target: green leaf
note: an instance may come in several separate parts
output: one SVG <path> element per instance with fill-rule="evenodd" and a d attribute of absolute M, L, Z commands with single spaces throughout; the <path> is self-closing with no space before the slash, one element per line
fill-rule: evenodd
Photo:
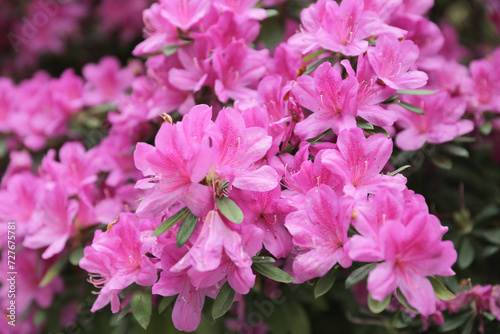
<path fill-rule="evenodd" d="M 235 292 L 230 286 L 227 281 L 222 287 L 217 296 L 213 304 L 212 311 L 212 316 L 214 320 L 224 315 L 228 311 L 232 304 L 234 300 L 235 296 Z"/>
<path fill-rule="evenodd" d="M 33 322 L 35 326 L 39 326 L 46 321 L 47 317 L 46 311 L 42 309 L 38 309 L 35 313 L 33 318 Z"/>
<path fill-rule="evenodd" d="M 500 212 L 499 207 L 495 204 L 492 204 L 485 206 L 478 214 L 477 213 L 473 219 L 474 223 L 478 223 L 495 216 L 499 214 Z M 499 242 L 500 240 L 500 235 L 499 237 Z"/>
<path fill-rule="evenodd" d="M 266 263 L 264 264 L 270 263 L 274 263 L 276 262 L 274 258 L 270 257 L 262 256 L 253 256 L 252 259 L 253 263 Z"/>
<path fill-rule="evenodd" d="M 443 150 L 451 154 L 456 156 L 465 158 L 469 158 L 469 154 L 468 150 L 460 146 L 452 144 L 445 144 L 441 145 L 441 147 Z"/>
<path fill-rule="evenodd" d="M 460 136 L 462 137 L 457 137 L 452 141 L 459 143 L 470 143 L 478 141 L 476 140 L 478 139 L 474 137 Z"/>
<path fill-rule="evenodd" d="M 336 279 L 338 271 L 338 266 L 334 266 L 331 270 L 326 273 L 323 277 L 319 278 L 315 285 L 314 290 L 314 294 L 315 298 L 317 298 L 327 293 L 332 287 Z"/>
<path fill-rule="evenodd" d="M 445 301 L 455 298 L 455 295 L 447 289 L 445 285 L 434 277 L 428 277 L 428 278 L 432 285 L 435 294 L 438 299 Z"/>
<path fill-rule="evenodd" d="M 404 296 L 398 288 L 397 291 L 397 296 L 402 305 L 407 309 L 414 313 L 419 314 L 419 311 L 414 308 L 411 306 L 410 306 L 408 302 Z"/>
<path fill-rule="evenodd" d="M 391 294 L 387 295 L 384 299 L 383 301 L 379 301 L 372 298 L 370 293 L 368 296 L 368 306 L 371 312 L 375 313 L 376 314 L 380 313 L 386 309 L 389 303 L 391 298 Z"/>
<path fill-rule="evenodd" d="M 396 103 L 397 98 L 399 98 L 399 95 L 394 95 L 392 96 L 386 100 L 380 103 L 385 104 L 392 104 Z"/>
<path fill-rule="evenodd" d="M 181 225 L 178 231 L 177 238 L 177 246 L 180 248 L 188 241 L 195 229 L 199 218 L 194 215 L 190 212 L 188 214 Z"/>
<path fill-rule="evenodd" d="M 411 165 L 405 165 L 399 168 L 394 171 L 387 174 L 389 176 L 393 176 L 401 172 L 406 169 L 411 167 Z"/>
<path fill-rule="evenodd" d="M 485 239 L 491 243 L 500 246 L 500 229 L 496 229 L 492 230 L 474 230 L 472 233 L 477 236 Z"/>
<path fill-rule="evenodd" d="M 460 245 L 458 253 L 458 260 L 457 262 L 460 269 L 465 269 L 470 266 L 470 265 L 473 261 L 475 257 L 475 250 L 470 239 L 471 238 L 465 237 Z"/>
<path fill-rule="evenodd" d="M 267 14 L 266 18 L 269 18 L 274 17 L 279 15 L 279 11 L 275 9 L 266 9 L 266 16 Z"/>
<path fill-rule="evenodd" d="M 63 256 L 52 265 L 43 278 L 39 284 L 40 289 L 41 288 L 49 284 L 61 271 L 66 264 L 68 260 L 70 254 L 66 254 Z"/>
<path fill-rule="evenodd" d="M 270 264 L 260 263 L 256 263 L 252 265 L 252 266 L 255 270 L 264 276 L 279 282 L 287 283 L 291 283 L 295 281 L 294 280 L 292 276 L 281 269 L 274 266 Z"/>
<path fill-rule="evenodd" d="M 369 122 L 360 117 L 356 117 L 356 123 L 357 127 L 362 129 L 365 130 L 373 130 L 374 128 L 373 124 L 372 124 Z"/>
<path fill-rule="evenodd" d="M 387 131 L 383 128 L 379 126 L 373 126 L 373 128 L 372 130 L 366 129 L 364 129 L 364 131 L 372 135 L 382 133 L 380 134 L 384 134 L 387 138 L 390 138 L 390 136 Z"/>
<path fill-rule="evenodd" d="M 220 212 L 229 220 L 234 223 L 238 224 L 242 223 L 243 219 L 244 218 L 243 213 L 236 203 L 230 199 L 226 197 L 225 197 L 221 199 L 217 197 L 216 200 L 217 205 Z"/>
<path fill-rule="evenodd" d="M 470 312 L 466 314 L 461 314 L 450 316 L 445 318 L 445 324 L 439 327 L 439 332 L 448 332 L 453 330 L 459 327 L 472 318 L 474 318 L 475 314 L 474 312 Z"/>
<path fill-rule="evenodd" d="M 490 134 L 492 130 L 492 125 L 491 121 L 486 121 L 479 127 L 480 133 L 486 136 Z"/>
<path fill-rule="evenodd" d="M 267 48 L 271 48 L 277 46 L 283 39 L 285 32 L 284 25 L 283 25 L 279 16 L 272 16 L 267 18 L 261 22 L 261 28 L 259 38 L 264 44 Z"/>
<path fill-rule="evenodd" d="M 330 129 L 313 138 L 305 140 L 308 142 L 312 144 L 312 145 L 316 144 L 319 140 L 326 136 L 334 134 L 334 132 Z"/>
<path fill-rule="evenodd" d="M 307 334 L 311 333 L 311 327 L 308 315 L 303 306 L 298 302 L 292 302 L 289 306 L 289 312 L 292 317 L 290 324 L 290 334 Z"/>
<path fill-rule="evenodd" d="M 484 311 L 483 310 L 482 314 L 486 319 L 490 321 L 494 321 L 496 318 L 496 316 L 488 312 Z"/>
<path fill-rule="evenodd" d="M 7 139 L 5 138 L 0 138 L 0 158 L 2 158 L 6 156 L 8 151 L 7 148 Z"/>
<path fill-rule="evenodd" d="M 423 90 L 399 90 L 396 92 L 397 94 L 410 95 L 432 95 L 440 91 L 438 90 L 425 90 L 421 89 Z"/>
<path fill-rule="evenodd" d="M 322 49 L 320 50 L 315 52 L 308 55 L 303 58 L 303 62 L 306 63 L 324 53 L 329 52 L 329 50 L 326 50 Z"/>
<path fill-rule="evenodd" d="M 348 289 L 354 285 L 360 282 L 367 277 L 371 270 L 373 270 L 377 264 L 378 263 L 370 263 L 358 268 L 351 273 L 347 278 L 345 282 L 345 288 Z"/>
<path fill-rule="evenodd" d="M 311 63 L 306 67 L 306 71 L 303 73 L 306 75 L 308 75 L 312 73 L 317 68 L 322 64 L 326 62 L 330 61 L 333 59 L 330 57 L 324 57 L 326 58 L 321 58 Z"/>
<path fill-rule="evenodd" d="M 164 55 L 168 56 L 172 55 L 177 52 L 180 47 L 179 45 L 166 45 L 168 46 L 164 47 L 163 52 Z"/>
<path fill-rule="evenodd" d="M 408 110 L 415 113 L 423 115 L 425 114 L 423 110 L 422 109 L 418 107 L 403 101 L 399 100 L 396 100 L 393 102 Z"/>
<path fill-rule="evenodd" d="M 463 328 L 461 332 L 461 334 L 471 334 L 473 330 L 474 321 L 474 317 L 471 317 L 467 322 Z"/>
<path fill-rule="evenodd" d="M 152 308 L 151 291 L 148 289 L 144 289 L 142 288 L 135 291 L 132 295 L 130 304 L 131 304 L 132 313 L 139 324 L 143 329 L 147 329 L 151 318 L 152 312 Z"/>
<path fill-rule="evenodd" d="M 431 162 L 438 167 L 445 170 L 450 170 L 453 166 L 453 164 L 451 160 L 447 157 L 443 155 L 436 153 L 430 156 L 430 158 Z"/>
<path fill-rule="evenodd" d="M 109 322 L 112 327 L 118 326 L 123 318 L 129 313 L 130 308 L 128 305 L 125 307 L 119 312 L 112 315 Z"/>
<path fill-rule="evenodd" d="M 162 234 L 172 227 L 173 226 L 180 220 L 184 220 L 190 211 L 187 207 L 184 207 L 166 220 L 160 226 L 156 228 L 152 235 L 153 236 L 158 236 Z"/>
<path fill-rule="evenodd" d="M 84 246 L 80 245 L 70 253 L 69 257 L 69 261 L 72 265 L 77 266 L 78 266 L 79 262 L 83 257 L 84 255 L 83 251 L 83 247 Z"/>
<path fill-rule="evenodd" d="M 163 297 L 158 307 L 158 314 L 162 314 L 169 305 L 175 300 L 177 296 L 166 296 L 168 297 Z"/>

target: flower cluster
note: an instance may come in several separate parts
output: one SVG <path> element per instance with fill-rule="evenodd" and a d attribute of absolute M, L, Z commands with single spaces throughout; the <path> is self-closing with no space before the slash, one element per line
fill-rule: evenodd
<path fill-rule="evenodd" d="M 402 154 L 437 145 L 462 152 L 452 141 L 481 128 L 499 126 L 494 119 L 500 112 L 500 83 L 498 77 L 500 49 L 465 66 L 460 63 L 468 53 L 458 44 L 456 33 L 449 25 L 438 26 L 425 16 L 434 1 L 319 0 L 300 11 L 300 22 L 284 16 L 283 37 L 271 44 L 265 42 L 263 24 L 281 13 L 268 7 L 285 6 L 285 1 L 159 0 L 143 11 L 145 38 L 132 53 L 145 59 L 145 67 L 136 61 L 123 68 L 115 57 L 105 57 L 82 68 L 82 78 L 69 68 L 57 79 L 43 72 L 17 84 L 6 78 L 0 78 L 0 136 L 9 151 L 9 162 L 0 186 L 0 230 L 6 231 L 8 221 L 16 221 L 20 272 L 36 273 L 23 284 L 18 312 L 29 322 L 19 332 L 37 333 L 44 324 L 33 320 L 37 311 L 49 307 L 55 295 L 64 292 L 60 270 L 69 261 L 86 271 L 98 295 L 90 311 L 95 312 L 110 304 L 112 313 L 129 310 L 140 290 L 153 297 L 153 304 L 173 298 L 172 322 L 178 330 L 193 331 L 199 326 L 206 297 L 214 299 L 213 317 L 222 316 L 236 299 L 238 316 L 244 313 L 246 295 L 261 284 L 302 283 L 343 271 L 350 286 L 367 278 L 368 304 L 415 314 L 441 325 L 443 309 L 454 312 L 474 301 L 478 312 L 489 312 L 500 321 L 497 290 L 461 292 L 454 298 L 441 282 L 443 277 L 453 276 L 457 253 L 452 241 L 443 239 L 448 228 L 431 212 L 423 196 L 409 189 L 400 164 L 390 160 L 397 152 Z M 134 10 L 106 21 L 107 31 L 125 25 Z M 118 0 L 108 0 L 98 7 L 103 17 L 122 7 Z M 121 30 L 122 38 L 131 39 L 135 28 Z M 7 262 L 6 251 L 2 251 L 1 263 Z M 1 249 L 6 250 L 5 240 L 0 240 Z M 10 301 L 0 298 L 2 307 Z"/>

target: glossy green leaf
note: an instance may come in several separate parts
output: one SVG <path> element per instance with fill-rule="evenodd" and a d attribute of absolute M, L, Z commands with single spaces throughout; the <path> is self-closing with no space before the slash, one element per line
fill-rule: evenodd
<path fill-rule="evenodd" d="M 219 318 L 227 312 L 231 306 L 234 300 L 235 296 L 235 292 L 230 286 L 227 281 L 222 287 L 217 296 L 214 302 L 212 309 L 212 315 L 213 319 Z"/>
<path fill-rule="evenodd" d="M 455 298 L 455 296 L 452 292 L 448 290 L 444 284 L 435 278 L 433 277 L 428 277 L 428 278 L 431 283 L 434 290 L 435 296 L 439 299 L 445 301 Z"/>
<path fill-rule="evenodd" d="M 461 243 L 458 252 L 458 258 L 457 262 L 460 269 L 464 269 L 470 266 L 470 265 L 473 261 L 475 257 L 475 250 L 469 237 L 464 237 L 464 238 Z"/>
<path fill-rule="evenodd" d="M 130 301 L 132 312 L 135 318 L 139 324 L 143 329 L 147 329 L 151 318 L 152 312 L 152 308 L 151 291 L 148 289 L 144 289 L 142 288 L 137 290 L 133 293 Z"/>
<path fill-rule="evenodd" d="M 327 293 L 332 287 L 333 286 L 337 276 L 338 272 L 338 267 L 336 266 L 326 273 L 323 277 L 319 278 L 315 285 L 314 290 L 314 294 L 315 298 L 317 298 Z"/>
<path fill-rule="evenodd" d="M 292 276 L 281 269 L 270 264 L 260 263 L 256 263 L 251 266 L 255 269 L 255 270 L 264 276 L 279 282 L 287 283 L 291 283 L 295 281 L 294 280 Z"/>
<path fill-rule="evenodd" d="M 167 56 L 173 55 L 173 54 L 177 52 L 180 47 L 179 45 L 167 45 L 163 50 L 163 54 Z"/>
<path fill-rule="evenodd" d="M 279 15 L 279 11 L 275 9 L 266 9 L 266 18 L 268 18 L 275 17 Z"/>
<path fill-rule="evenodd" d="M 200 217 L 197 217 L 190 212 L 188 214 L 181 225 L 178 231 L 177 238 L 176 237 L 177 246 L 180 248 L 188 241 L 195 229 L 198 221 Z"/>
<path fill-rule="evenodd" d="M 48 270 L 39 284 L 40 289 L 41 288 L 47 285 L 59 274 L 66 264 L 68 262 L 69 254 L 67 253 L 54 263 Z"/>
<path fill-rule="evenodd" d="M 403 306 L 409 310 L 414 313 L 419 314 L 419 311 L 414 308 L 411 306 L 409 304 L 407 300 L 398 288 L 397 290 L 397 295 L 399 300 Z"/>
<path fill-rule="evenodd" d="M 257 263 L 275 263 L 276 261 L 275 259 L 271 257 L 261 256 L 254 256 L 253 258 L 252 256 L 252 261 L 254 264 Z"/>
<path fill-rule="evenodd" d="M 445 170 L 450 170 L 453 166 L 453 164 L 451 160 L 447 157 L 443 155 L 436 153 L 430 156 L 430 158 L 431 162 L 438 167 Z"/>
<path fill-rule="evenodd" d="M 492 123 L 491 121 L 485 121 L 485 123 L 479 127 L 480 133 L 486 136 L 490 134 L 493 128 Z"/>
<path fill-rule="evenodd" d="M 500 229 L 496 229 L 492 230 L 474 230 L 473 233 L 475 235 L 485 239 L 491 243 L 500 246 Z"/>
<path fill-rule="evenodd" d="M 84 256 L 83 247 L 84 246 L 80 245 L 72 251 L 70 253 L 69 257 L 69 261 L 72 265 L 77 266 L 78 266 L 79 262 L 83 257 Z"/>
<path fill-rule="evenodd" d="M 236 203 L 230 199 L 226 197 L 225 197 L 221 199 L 217 197 L 216 200 L 217 206 L 222 215 L 223 215 L 229 220 L 234 223 L 238 224 L 242 223 L 244 217 L 243 213 Z"/>
<path fill-rule="evenodd" d="M 371 312 L 375 313 L 376 314 L 380 313 L 386 309 L 389 303 L 391 298 L 391 294 L 387 295 L 384 299 L 383 301 L 379 301 L 372 298 L 370 293 L 368 296 L 368 306 Z"/>
<path fill-rule="evenodd" d="M 423 115 L 425 114 L 423 110 L 422 109 L 418 107 L 403 101 L 399 100 L 396 100 L 393 102 L 408 110 L 415 113 Z"/>
<path fill-rule="evenodd" d="M 475 317 L 475 313 L 474 312 L 470 312 L 466 314 L 461 314 L 453 315 L 446 317 L 445 320 L 444 325 L 440 326 L 439 328 L 439 332 L 448 332 L 458 328 L 469 320 Z"/>
<path fill-rule="evenodd" d="M 426 95 L 432 95 L 438 92 L 440 90 L 423 90 L 425 89 L 420 90 L 416 89 L 418 90 L 399 90 L 396 92 L 397 94 L 408 95 L 421 95 L 419 96 Z"/>
<path fill-rule="evenodd" d="M 370 263 L 358 268 L 351 273 L 347 278 L 345 282 L 345 288 L 348 289 L 354 285 L 360 282 L 366 278 L 370 272 L 370 271 L 374 269 L 377 264 L 375 263 Z"/>
<path fill-rule="evenodd" d="M 184 220 L 190 211 L 187 207 L 184 207 L 184 208 L 180 210 L 170 217 L 165 221 L 158 227 L 155 230 L 152 235 L 153 236 L 158 236 L 162 234 L 168 230 L 173 226 L 180 220 Z"/>
<path fill-rule="evenodd" d="M 161 314 L 162 314 L 169 305 L 175 300 L 177 296 L 165 296 L 167 297 L 163 297 L 158 306 L 158 313 Z"/>
<path fill-rule="evenodd" d="M 444 144 L 440 146 L 444 151 L 456 156 L 465 158 L 469 158 L 469 154 L 468 150 L 460 146 L 452 144 Z"/>

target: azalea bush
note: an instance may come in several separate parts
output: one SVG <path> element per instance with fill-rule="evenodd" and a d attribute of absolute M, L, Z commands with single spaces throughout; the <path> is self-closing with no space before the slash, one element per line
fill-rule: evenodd
<path fill-rule="evenodd" d="M 166 333 L 180 331 L 206 333 L 330 333 L 332 327 L 347 333 L 397 333 L 404 332 L 495 333 L 500 331 L 500 274 L 496 264 L 500 259 L 500 47 L 500 9 L 496 1 L 344 0 L 245 0 L 183 0 L 135 1 L 132 7 L 117 1 L 38 0 L 7 7 L 6 13 L 22 13 L 0 23 L 9 30 L 8 41 L 20 57 L 5 55 L 0 82 L 0 149 L 2 173 L 0 186 L 1 258 L 0 302 L 4 316 L 0 324 L 1 333 Z M 73 37 L 105 53 L 98 59 L 73 56 Z M 41 69 L 25 78 L 31 67 Z M 30 24 L 37 29 L 29 38 Z"/>

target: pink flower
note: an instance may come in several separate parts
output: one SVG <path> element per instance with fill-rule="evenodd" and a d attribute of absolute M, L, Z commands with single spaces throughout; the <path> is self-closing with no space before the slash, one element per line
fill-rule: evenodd
<path fill-rule="evenodd" d="M 385 221 L 380 229 L 378 236 L 375 240 L 358 235 L 353 236 L 345 247 L 353 261 L 375 262 L 382 261 L 370 273 L 368 279 L 368 289 L 375 300 L 381 301 L 387 296 L 399 288 L 411 306 L 415 308 L 424 316 L 432 315 L 436 310 L 435 295 L 431 284 L 426 277 L 434 275 L 449 276 L 454 274 L 450 267 L 456 260 L 457 254 L 451 241 L 442 241 L 441 239 L 447 228 L 442 226 L 436 217 L 425 213 L 421 213 L 406 217 L 402 220 L 393 219 Z"/>
<path fill-rule="evenodd" d="M 208 27 L 203 35 L 209 38 L 213 48 L 225 48 L 230 44 L 236 40 L 244 40 L 246 44 L 251 44 L 258 36 L 260 28 L 259 22 L 255 20 L 240 18 L 237 14 L 230 10 L 226 10 L 219 14 L 218 21 Z"/>
<path fill-rule="evenodd" d="M 211 48 L 208 39 L 203 36 L 198 38 L 191 44 L 179 49 L 177 53 L 178 56 L 183 68 L 171 68 L 168 74 L 168 78 L 171 85 L 181 90 L 191 91 L 196 92 L 200 90 L 202 86 L 206 84 L 209 75 L 210 61 L 209 56 Z"/>
<path fill-rule="evenodd" d="M 348 238 L 347 233 L 351 218 L 353 199 L 349 197 L 339 197 L 331 188 L 325 185 L 311 189 L 307 194 L 305 209 L 291 213 L 287 216 L 285 225 L 293 237 L 293 243 L 299 252 L 293 263 L 293 272 L 296 283 L 300 283 L 312 278 L 323 276 L 337 263 L 346 268 L 353 264 L 343 247 Z"/>
<path fill-rule="evenodd" d="M 369 61 L 378 78 L 391 88 L 396 89 L 415 89 L 424 86 L 427 82 L 428 77 L 424 72 L 418 71 L 408 71 L 413 64 L 417 59 L 419 55 L 419 51 L 417 46 L 412 41 L 408 40 L 401 42 L 393 35 L 383 34 L 378 37 L 376 46 L 373 48 L 369 48 L 367 52 Z"/>
<path fill-rule="evenodd" d="M 254 8 L 258 1 L 259 0 L 214 0 L 214 4 L 218 9 L 223 10 L 229 10 L 241 16 L 246 17 L 257 20 L 261 20 L 265 19 L 267 15 L 265 9 L 259 8 Z"/>
<path fill-rule="evenodd" d="M 331 128 L 337 134 L 344 129 L 352 128 L 356 126 L 355 116 L 357 111 L 356 104 L 356 94 L 359 86 L 356 79 L 351 76 L 343 80 L 340 73 L 328 63 L 324 63 L 318 67 L 314 73 L 314 77 L 307 75 L 300 76 L 292 89 L 292 93 L 300 105 L 312 111 L 313 114 L 297 124 L 294 132 L 302 139 L 312 138 Z"/>
<path fill-rule="evenodd" d="M 217 177 L 229 182 L 229 189 L 233 186 L 240 189 L 258 191 L 268 191 L 274 189 L 278 184 L 278 175 L 274 169 L 260 161 L 266 155 L 272 144 L 272 137 L 268 136 L 265 129 L 258 127 L 247 127 L 243 118 L 238 112 L 231 108 L 225 108 L 220 111 L 214 124 L 210 126 L 208 130 L 213 141 L 214 170 Z"/>
<path fill-rule="evenodd" d="M 118 98 L 124 94 L 125 89 L 129 88 L 133 78 L 133 71 L 129 68 L 120 68 L 119 60 L 113 57 L 107 56 L 102 58 L 98 64 L 88 64 L 84 66 L 82 70 L 84 77 L 87 81 L 84 88 L 84 96 L 85 104 L 91 106 L 109 102 L 116 102 Z"/>
<path fill-rule="evenodd" d="M 157 269 L 146 254 L 151 250 L 143 246 L 143 239 L 149 237 L 157 225 L 156 221 L 151 221 L 146 219 L 138 220 L 134 214 L 128 213 L 123 213 L 107 233 L 100 230 L 96 230 L 92 245 L 84 248 L 84 257 L 80 260 L 79 265 L 90 274 L 89 282 L 101 289 L 91 311 L 94 312 L 102 308 L 111 302 L 111 308 L 113 313 L 119 312 L 120 308 L 118 293 L 123 289 L 134 283 L 145 286 L 151 286 L 157 281 Z"/>
<path fill-rule="evenodd" d="M 312 3 L 309 7 L 302 10 L 300 14 L 301 30 L 291 37 L 288 42 L 291 46 L 301 51 L 305 54 L 318 48 L 319 46 L 316 37 L 317 32 L 321 27 L 326 14 L 326 9 L 330 4 L 330 0 L 318 0 L 317 3 Z"/>
<path fill-rule="evenodd" d="M 369 62 L 367 61 L 367 57 L 360 55 L 358 57 L 356 73 L 354 71 L 349 61 L 345 59 L 340 62 L 345 68 L 349 76 L 355 77 L 359 83 L 359 88 L 357 92 L 357 115 L 374 125 L 381 126 L 390 126 L 397 120 L 397 116 L 395 112 L 389 109 L 383 108 L 380 103 L 391 97 L 395 92 L 395 90 L 388 87 L 381 86 L 377 81 L 377 76 Z"/>
<path fill-rule="evenodd" d="M 230 280 L 229 283 L 237 291 L 243 293 L 248 293 L 249 289 L 253 286 L 255 277 L 250 269 L 252 262 L 250 256 L 245 250 L 242 236 L 237 232 L 232 230 L 222 219 L 217 211 L 211 210 L 204 219 L 202 228 L 198 237 L 189 251 L 170 271 L 179 272 L 191 268 L 198 272 L 204 272 L 217 271 L 228 266 L 220 266 L 227 262 L 241 270 L 251 276 L 251 281 L 247 284 L 238 284 L 240 280 Z"/>
<path fill-rule="evenodd" d="M 37 72 L 33 78 L 24 81 L 18 85 L 17 90 L 18 94 L 16 98 L 17 103 L 14 108 L 10 113 L 10 122 L 11 128 L 27 147 L 32 150 L 39 150 L 43 148 L 47 139 L 63 135 L 66 131 L 69 114 L 60 108 L 59 104 L 55 103 L 50 88 L 50 77 L 44 72 Z"/>
<path fill-rule="evenodd" d="M 0 81 L 0 132 L 6 133 L 10 131 L 11 126 L 9 123 L 9 116 L 12 111 L 13 107 L 16 90 L 14 83 L 11 79 L 7 78 L 1 78 Z"/>
<path fill-rule="evenodd" d="M 382 134 L 378 134 L 365 138 L 362 130 L 358 128 L 341 131 L 337 141 L 338 150 L 332 149 L 323 153 L 322 158 L 322 163 L 333 172 L 343 178 L 345 183 L 344 192 L 352 194 L 362 190 L 371 193 L 375 192 L 384 187 L 389 187 L 403 190 L 405 186 L 406 180 L 403 176 L 399 174 L 392 177 L 387 175 L 379 174 L 389 159 L 392 152 L 392 140 Z"/>
<path fill-rule="evenodd" d="M 141 17 L 138 13 L 143 11 L 152 2 L 148 0 L 138 0 L 130 3 L 126 6 L 119 0 L 106 0 L 101 2 L 97 8 L 97 12 L 100 20 L 99 25 L 100 29 L 111 35 L 114 32 L 118 32 L 122 42 L 129 42 L 140 35 L 143 24 Z"/>
<path fill-rule="evenodd" d="M 46 183 L 41 196 L 41 200 L 38 204 L 37 208 L 32 214 L 30 232 L 26 237 L 23 244 L 29 248 L 36 249 L 48 246 L 46 250 L 42 253 L 42 258 L 47 259 L 61 252 L 64 248 L 68 239 L 73 236 L 75 231 L 74 222 L 78 209 L 78 202 L 74 199 L 68 200 L 68 194 L 62 183 Z"/>
<path fill-rule="evenodd" d="M 423 146 L 425 142 L 436 144 L 447 142 L 452 140 L 457 137 L 472 131 L 473 127 L 473 122 L 469 120 L 462 120 L 461 117 L 465 111 L 465 104 L 462 99 L 450 97 L 449 92 L 441 91 L 435 94 L 427 96 L 408 96 L 404 98 L 404 101 L 419 107 L 424 111 L 424 115 L 417 114 L 409 111 L 399 106 L 391 106 L 394 110 L 398 112 L 399 118 L 397 124 L 404 129 L 396 136 L 396 144 L 401 148 L 405 150 L 417 150 Z"/>
<path fill-rule="evenodd" d="M 64 71 L 59 79 L 52 79 L 50 83 L 51 93 L 53 97 L 54 103 L 58 105 L 61 109 L 70 115 L 80 111 L 83 107 L 83 88 L 84 84 L 82 78 L 74 74 L 73 69 L 68 69 Z"/>
<path fill-rule="evenodd" d="M 366 39 L 372 35 L 374 30 L 380 22 L 374 12 L 367 12 L 363 10 L 364 5 L 358 1 L 354 0 L 343 0 L 340 5 L 332 1 L 326 3 L 326 11 L 321 28 L 318 29 L 316 36 L 319 45 L 325 49 L 341 53 L 348 56 L 354 56 L 359 55 L 366 51 L 368 47 L 368 41 Z"/>
<path fill-rule="evenodd" d="M 143 11 L 143 18 L 145 26 L 144 32 L 145 30 L 146 39 L 135 47 L 132 53 L 136 56 L 151 54 L 160 51 L 165 47 L 169 45 L 181 45 L 182 43 L 177 30 L 177 27 L 169 22 L 162 14 L 162 5 L 158 3 L 153 3 L 150 8 Z"/>
<path fill-rule="evenodd" d="M 261 78 L 266 70 L 265 64 L 268 60 L 268 50 L 263 50 L 257 51 L 249 48 L 242 40 L 231 42 L 224 50 L 215 49 L 212 59 L 213 68 L 216 76 L 215 85 L 215 92 L 218 98 L 221 102 L 226 103 L 230 98 L 235 100 L 256 97 L 257 92 L 247 86 L 254 84 Z"/>
<path fill-rule="evenodd" d="M 16 221 L 16 240 L 21 242 L 29 231 L 31 226 L 31 218 L 41 198 L 43 190 L 43 182 L 37 177 L 30 172 L 26 171 L 13 175 L 8 178 L 4 178 L 5 185 L 0 191 L 0 230 L 7 235 L 7 221 Z M 7 239 L 0 241 L 0 246 L 7 245 Z"/>
<path fill-rule="evenodd" d="M 155 215 L 167 208 L 178 199 L 187 205 L 194 214 L 201 217 L 207 213 L 212 202 L 210 189 L 205 185 L 199 184 L 208 173 L 212 163 L 210 140 L 204 132 L 209 123 L 212 115 L 212 109 L 205 105 L 200 105 L 195 107 L 184 117 L 183 121 L 174 124 L 164 123 L 156 135 L 154 146 L 141 142 L 137 144 L 134 156 L 136 166 L 146 178 L 138 181 L 136 187 L 153 190 L 142 200 L 137 210 L 137 214 L 149 216 Z"/>
<path fill-rule="evenodd" d="M 473 93 L 471 100 L 469 103 L 472 109 L 479 112 L 490 111 L 500 113 L 500 98 L 499 94 L 500 90 L 500 82 L 497 75 L 498 71 L 497 64 L 486 59 L 479 59 L 471 62 L 469 66 L 471 74 Z"/>
<path fill-rule="evenodd" d="M 86 186 L 92 184 L 97 181 L 98 165 L 95 163 L 93 151 L 86 151 L 84 146 L 79 142 L 67 142 L 59 149 L 59 156 L 60 162 L 55 162 L 55 151 L 51 149 L 42 161 L 40 171 L 41 176 L 47 180 L 55 182 L 59 180 L 63 184 L 66 189 L 66 193 L 70 196 L 75 195 Z"/>
<path fill-rule="evenodd" d="M 206 294 L 210 295 L 214 297 L 209 288 L 197 288 L 193 285 L 191 280 L 186 271 L 175 272 L 170 270 L 188 251 L 186 246 L 179 249 L 174 243 L 165 246 L 161 261 L 161 266 L 163 270 L 160 278 L 157 283 L 153 285 L 152 293 L 164 296 L 171 296 L 178 295 L 173 308 L 172 317 L 174 325 L 178 330 L 192 332 L 198 327 L 201 320 L 201 314 Z"/>
<path fill-rule="evenodd" d="M 173 25 L 181 30 L 186 31 L 201 20 L 206 15 L 210 8 L 210 1 L 200 0 L 161 0 L 161 15 Z"/>
<path fill-rule="evenodd" d="M 292 244 L 290 235 L 284 225 L 284 219 L 286 215 L 291 209 L 280 199 L 281 191 L 279 186 L 272 190 L 267 192 L 244 191 L 232 190 L 231 194 L 238 205 L 243 212 L 244 216 L 244 223 L 255 225 L 264 232 L 263 244 L 269 252 L 277 258 L 285 257 L 289 254 Z"/>
<path fill-rule="evenodd" d="M 62 278 L 58 275 L 49 283 L 45 286 L 41 287 L 39 286 L 49 269 L 53 266 L 57 259 L 44 260 L 40 258 L 39 252 L 22 247 L 22 250 L 16 251 L 16 260 L 15 264 L 17 273 L 15 283 L 16 329 L 19 321 L 17 317 L 18 313 L 22 314 L 35 304 L 42 308 L 47 308 L 51 306 L 55 295 L 64 291 L 64 284 Z M 7 272 L 8 264 L 8 260 L 12 261 L 12 257 L 8 258 L 8 253 L 4 250 L 2 253 L 2 258 L 0 262 L 1 267 L 6 269 L 0 273 L 0 277 L 4 283 L 0 289 L 2 296 L 0 306 L 6 310 L 11 299 L 6 297 L 9 293 L 10 287 L 9 281 L 7 279 L 11 277 Z M 2 319 L 1 323 L 6 323 L 5 319 Z M 9 330 L 4 333 L 12 333 Z"/>

